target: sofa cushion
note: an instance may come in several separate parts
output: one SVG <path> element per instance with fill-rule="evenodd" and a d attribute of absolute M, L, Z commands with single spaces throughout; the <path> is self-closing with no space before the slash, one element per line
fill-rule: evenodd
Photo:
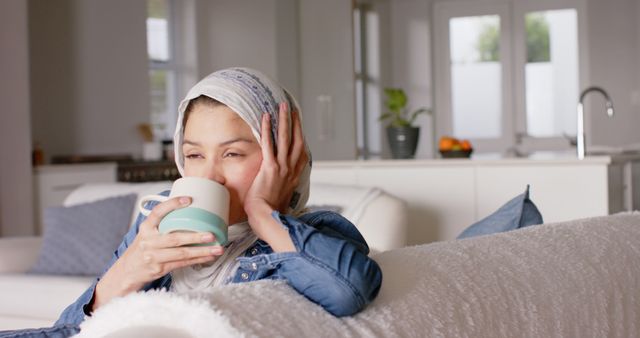
<path fill-rule="evenodd" d="M 407 242 L 408 226 L 407 206 L 406 202 L 375 187 L 367 187 L 329 184 L 312 182 L 310 189 L 310 195 L 307 205 L 312 206 L 329 206 L 336 209 L 340 208 L 340 213 L 355 225 L 367 242 L 372 254 L 405 246 Z"/>
<path fill-rule="evenodd" d="M 110 197 L 134 193 L 137 194 L 136 206 L 144 195 L 157 194 L 163 191 L 171 189 L 172 181 L 160 181 L 158 182 L 130 183 L 124 183 L 120 182 L 114 183 L 93 183 L 85 184 L 74 190 L 65 200 L 63 206 L 71 206 L 91 202 Z M 130 225 L 134 223 L 139 213 L 137 208 L 133 208 L 131 216 Z"/>
<path fill-rule="evenodd" d="M 373 187 L 364 187 L 343 185 L 323 184 L 316 184 L 312 183 L 310 187 L 310 196 L 307 205 L 312 206 L 328 205 L 334 208 L 339 208 L 342 215 L 353 223 L 357 225 L 367 204 L 381 193 L 380 189 Z"/>
<path fill-rule="evenodd" d="M 28 273 L 67 275 L 87 275 L 96 276 L 102 273 L 113 253 L 128 230 L 129 220 L 136 198 L 136 193 L 109 198 L 89 203 L 68 207 L 51 207 L 44 210 L 44 221 L 46 225 L 42 247 L 36 264 L 30 269 Z"/>
<path fill-rule="evenodd" d="M 388 194 L 379 188 L 348 185 L 317 183 L 311 182 L 310 195 L 307 205 L 314 209 L 325 209 L 336 210 L 355 225 L 368 243 L 372 254 L 404 246 L 407 244 L 408 223 L 407 208 L 406 202 L 394 196 Z M 163 181 L 159 182 L 137 183 L 96 183 L 86 184 L 73 191 L 64 201 L 64 206 L 70 206 L 116 195 L 131 193 L 138 194 L 136 206 L 144 195 L 157 194 L 171 188 L 171 181 Z M 131 224 L 133 224 L 139 212 L 135 207 L 131 216 Z"/>
<path fill-rule="evenodd" d="M 94 279 L 90 277 L 48 276 L 17 273 L 15 274 L 0 274 L 0 318 L 12 317 L 16 319 L 14 328 L 20 327 L 18 320 L 23 317 L 36 321 L 48 321 L 48 325 L 52 325 L 66 307 L 77 299 L 92 283 Z"/>
<path fill-rule="evenodd" d="M 542 216 L 537 207 L 529 197 L 529 186 L 527 185 L 525 192 L 515 197 L 509 201 L 492 214 L 466 228 L 456 239 L 459 239 L 508 231 L 532 225 L 543 224 Z"/>

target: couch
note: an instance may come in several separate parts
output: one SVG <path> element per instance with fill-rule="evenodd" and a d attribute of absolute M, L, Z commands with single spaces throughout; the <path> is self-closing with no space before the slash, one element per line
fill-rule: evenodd
<path fill-rule="evenodd" d="M 76 299 L 93 281 L 94 277 L 82 276 L 37 275 L 24 273 L 36 262 L 42 242 L 42 237 L 18 237 L 14 238 L 0 238 L 0 330 L 51 326 L 65 307 Z M 326 208 L 338 211 L 357 226 L 369 244 L 372 254 L 405 246 L 407 242 L 407 215 L 405 202 L 376 188 L 325 184 L 312 184 L 308 205 L 314 208 Z M 104 183 L 86 184 L 73 191 L 64 201 L 64 206 L 72 206 L 95 201 L 109 197 L 131 193 L 136 193 L 139 198 L 148 194 L 154 194 L 170 188 L 170 182 L 156 182 L 152 183 Z M 136 208 L 131 216 L 131 224 L 137 215 Z"/>
<path fill-rule="evenodd" d="M 295 292 L 284 283 L 264 280 L 253 283 L 222 286 L 209 294 L 180 295 L 166 292 L 153 292 L 133 294 L 113 301 L 95 312 L 91 318 L 83 323 L 79 337 L 175 337 L 347 337 L 640 337 L 640 213 L 636 212 L 534 226 L 512 231 L 453 241 L 435 243 L 391 250 L 374 255 L 385 274 L 379 296 L 361 312 L 351 317 L 336 318 Z"/>

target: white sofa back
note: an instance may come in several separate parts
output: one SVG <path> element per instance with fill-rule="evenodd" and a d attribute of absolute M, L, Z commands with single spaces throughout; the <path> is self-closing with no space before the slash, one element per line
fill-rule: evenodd
<path fill-rule="evenodd" d="M 404 248 L 374 255 L 384 274 L 379 296 L 361 312 L 351 317 L 335 318 L 284 284 L 268 280 L 251 283 L 227 285 L 206 295 L 196 294 L 189 296 L 167 293 L 141 293 L 128 296 L 99 309 L 82 327 L 82 337 L 136 337 L 160 328 L 174 337 L 238 337 L 493 337 L 640 337 L 640 263 L 640 213 L 634 213 L 548 224 L 492 235 Z"/>
<path fill-rule="evenodd" d="M 407 242 L 408 223 L 407 218 L 407 207 L 405 202 L 377 188 L 326 184 L 312 184 L 308 206 L 339 208 L 341 213 L 357 227 L 369 245 L 372 253 L 381 252 L 405 246 Z M 136 206 L 143 195 L 156 194 L 171 188 L 171 182 L 167 181 L 161 182 L 137 183 L 96 183 L 86 184 L 73 191 L 65 200 L 63 206 L 69 206 L 91 202 L 109 197 L 133 193 L 138 193 Z M 135 220 L 138 213 L 137 205 L 131 215 L 131 225 Z"/>
<path fill-rule="evenodd" d="M 53 324 L 61 311 L 90 285 L 94 278 L 86 277 L 37 275 L 24 273 L 34 264 L 38 256 L 43 237 L 25 237 L 23 238 L 0 238 L 0 290 L 4 290 L 0 295 L 0 330 L 49 326 Z M 404 246 L 407 240 L 406 206 L 404 202 L 375 188 L 326 185 L 312 185 L 309 204 L 319 206 L 341 207 L 341 213 L 356 225 L 369 244 L 372 254 Z M 72 191 L 62 203 L 65 207 L 94 201 L 114 196 L 132 193 L 138 194 L 138 198 L 148 194 L 156 194 L 171 187 L 171 182 L 156 182 L 152 183 L 98 183 L 86 184 Z M 131 217 L 132 225 L 137 215 L 137 210 L 133 210 Z"/>

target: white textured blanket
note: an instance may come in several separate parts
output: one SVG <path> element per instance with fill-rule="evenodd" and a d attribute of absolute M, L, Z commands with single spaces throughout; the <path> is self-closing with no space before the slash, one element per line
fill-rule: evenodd
<path fill-rule="evenodd" d="M 384 272 L 382 289 L 377 299 L 362 312 L 350 318 L 335 318 L 301 296 L 282 282 L 265 281 L 221 287 L 209 295 L 180 296 L 163 292 L 136 294 L 114 301 L 100 309 L 82 325 L 81 337 L 120 337 L 135 336 L 143 332 L 167 332 L 169 336 L 200 337 L 329 337 L 639 337 L 640 318 L 640 212 L 587 219 L 533 227 L 506 233 L 457 241 L 444 242 L 389 251 L 375 256 Z"/>

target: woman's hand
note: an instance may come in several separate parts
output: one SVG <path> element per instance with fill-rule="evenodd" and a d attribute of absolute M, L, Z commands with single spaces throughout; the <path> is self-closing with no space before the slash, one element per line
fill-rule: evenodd
<path fill-rule="evenodd" d="M 209 243 L 215 239 L 214 234 L 201 232 L 196 233 L 178 232 L 166 234 L 159 234 L 158 226 L 163 217 L 173 210 L 188 206 L 192 199 L 188 197 L 177 197 L 170 199 L 155 206 L 147 218 L 139 225 L 139 231 L 134 240 L 124 253 L 105 274 L 96 287 L 93 309 L 105 304 L 113 297 L 122 296 L 140 290 L 145 284 L 161 277 L 175 269 L 200 263 L 212 261 L 222 254 L 224 249 L 220 246 L 183 246 L 190 244 Z"/>
<path fill-rule="evenodd" d="M 277 252 L 295 251 L 295 248 L 286 230 L 275 220 L 270 216 L 273 209 L 285 213 L 289 206 L 293 193 L 299 182 L 300 176 L 308 160 L 308 156 L 305 150 L 303 134 L 298 112 L 294 111 L 291 115 L 291 128 L 289 125 L 287 115 L 287 107 L 286 103 L 281 103 L 279 109 L 279 119 L 277 145 L 277 154 L 275 154 L 271 136 L 271 123 L 269 114 L 262 114 L 261 135 L 262 162 L 259 170 L 244 200 L 244 209 L 248 217 L 249 223 L 253 230 L 259 238 L 265 241 Z"/>
<path fill-rule="evenodd" d="M 277 155 L 274 151 L 271 135 L 271 126 L 270 115 L 266 113 L 262 115 L 261 134 L 262 163 L 259 171 L 247 193 L 244 203 L 244 209 L 249 217 L 265 204 L 281 212 L 286 212 L 296 186 L 298 185 L 301 173 L 308 161 L 308 156 L 305 150 L 303 134 L 298 112 L 293 111 L 291 115 L 291 129 L 288 122 L 287 104 L 282 102 L 279 108 L 279 117 L 277 147 Z"/>

